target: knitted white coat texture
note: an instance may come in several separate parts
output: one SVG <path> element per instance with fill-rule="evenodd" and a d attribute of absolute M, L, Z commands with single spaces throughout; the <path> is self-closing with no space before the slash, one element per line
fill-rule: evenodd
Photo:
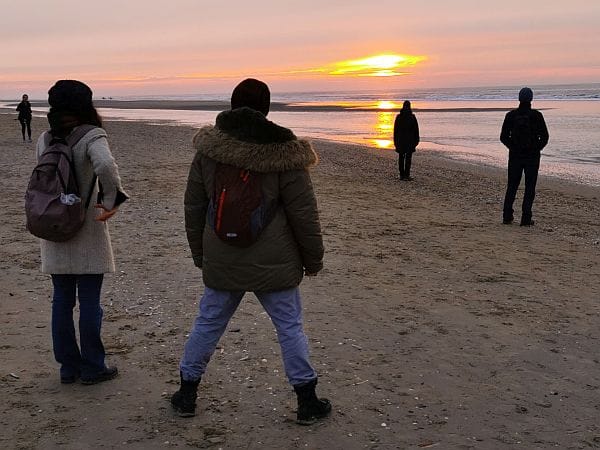
<path fill-rule="evenodd" d="M 41 269 L 43 273 L 54 274 L 98 274 L 114 272 L 115 268 L 114 259 L 108 227 L 108 222 L 101 222 L 94 220 L 101 212 L 95 206 L 98 189 L 98 182 L 96 182 L 83 226 L 76 236 L 65 242 L 54 242 L 41 239 Z M 75 169 L 81 194 L 85 203 L 95 172 L 103 188 L 104 194 L 103 205 L 109 209 L 113 208 L 118 190 L 123 192 L 117 166 L 109 147 L 106 132 L 99 127 L 88 132 L 73 148 Z M 44 132 L 38 140 L 36 149 L 39 156 L 45 149 L 44 138 Z"/>

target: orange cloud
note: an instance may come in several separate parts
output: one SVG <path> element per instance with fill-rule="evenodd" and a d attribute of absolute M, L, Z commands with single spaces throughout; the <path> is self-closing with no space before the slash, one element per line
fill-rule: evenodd
<path fill-rule="evenodd" d="M 274 70 L 256 71 L 254 75 L 261 76 L 287 77 L 300 76 L 324 76 L 373 77 L 390 77 L 404 75 L 410 73 L 401 69 L 415 66 L 428 58 L 424 56 L 389 54 L 381 54 L 360 59 L 330 63 L 322 67 L 310 68 L 300 68 L 289 70 Z M 244 74 L 231 74 L 186 73 L 174 76 L 173 79 L 202 79 L 237 78 Z M 137 81 L 146 81 L 146 79 L 140 79 Z"/>
<path fill-rule="evenodd" d="M 425 56 L 394 54 L 379 54 L 358 59 L 334 62 L 318 67 L 301 67 L 289 69 L 277 68 L 270 68 L 256 69 L 251 72 L 253 76 L 278 78 L 283 79 L 322 79 L 327 77 L 340 78 L 377 77 L 395 77 L 409 73 L 406 69 L 411 68 L 426 60 Z M 237 79 L 248 76 L 249 71 L 214 72 L 195 72 L 148 74 L 142 73 L 137 74 L 117 73 L 106 74 L 94 73 L 72 73 L 69 77 L 85 79 L 89 82 L 101 83 L 115 86 L 120 85 L 156 85 L 192 83 L 196 81 L 217 82 L 230 79 Z M 26 78 L 31 82 L 48 80 L 40 75 L 39 77 L 20 78 L 22 83 Z M 0 81 L 9 81 L 5 75 L 0 74 Z M 389 104 L 380 109 L 393 109 Z M 52 75 L 51 78 L 55 78 L 60 75 Z"/>

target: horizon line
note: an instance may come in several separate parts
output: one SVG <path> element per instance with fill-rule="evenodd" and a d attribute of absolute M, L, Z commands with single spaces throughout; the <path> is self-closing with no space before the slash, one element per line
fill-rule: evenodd
<path fill-rule="evenodd" d="M 280 94 L 303 93 L 309 94 L 316 93 L 331 93 L 338 92 L 342 93 L 371 92 L 378 93 L 384 91 L 394 92 L 401 91 L 414 91 L 441 90 L 461 89 L 508 88 L 519 88 L 525 86 L 525 84 L 505 84 L 495 85 L 485 84 L 483 85 L 468 85 L 437 87 L 401 87 L 382 89 L 373 88 L 357 89 L 316 89 L 305 90 L 301 89 L 297 90 L 293 89 L 282 91 L 270 91 Z M 167 93 L 169 92 L 148 94 L 117 94 L 111 95 L 105 94 L 98 97 L 94 96 L 94 100 L 109 100 L 113 97 L 120 98 L 137 97 L 177 97 L 197 95 L 199 96 L 208 94 L 212 96 L 221 95 L 230 96 L 230 91 L 224 91 L 220 92 L 213 92 L 195 93 L 191 92 L 183 94 Z M 540 88 L 566 86 L 578 86 L 591 85 L 600 87 L 600 81 L 591 81 L 589 82 L 565 83 L 556 83 L 526 84 L 533 89 Z M 0 101 L 14 101 L 14 99 L 6 98 L 4 99 L 0 98 Z M 46 99 L 36 98 L 30 100 L 43 101 Z"/>

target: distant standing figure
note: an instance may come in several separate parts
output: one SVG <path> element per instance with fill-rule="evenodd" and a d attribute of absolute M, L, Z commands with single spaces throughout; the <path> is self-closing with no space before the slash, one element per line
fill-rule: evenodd
<path fill-rule="evenodd" d="M 519 99 L 520 103 L 518 108 L 507 113 L 501 131 L 500 140 L 509 149 L 508 172 L 508 178 L 503 210 L 503 224 L 511 224 L 514 219 L 513 205 L 523 172 L 525 176 L 525 191 L 522 205 L 521 226 L 530 226 L 534 224 L 532 217 L 532 207 L 535 196 L 535 191 L 539 167 L 541 150 L 548 144 L 549 134 L 542 113 L 531 108 L 533 96 L 531 88 L 525 87 L 519 91 Z"/>
<path fill-rule="evenodd" d="M 28 95 L 24 94 L 22 97 L 22 101 L 17 105 L 16 111 L 18 111 L 18 119 L 21 125 L 22 135 L 24 143 L 26 140 L 25 134 L 27 130 L 28 137 L 27 142 L 32 142 L 31 137 L 31 126 L 32 114 L 31 105 L 28 99 Z"/>
<path fill-rule="evenodd" d="M 410 174 L 412 155 L 420 141 L 418 122 L 411 109 L 411 104 L 408 100 L 403 102 L 403 107 L 395 119 L 394 130 L 394 143 L 396 151 L 399 155 L 399 171 L 401 180 L 412 181 Z"/>
<path fill-rule="evenodd" d="M 298 402 L 297 423 L 308 426 L 331 412 L 331 403 L 316 396 L 317 373 L 310 363 L 308 341 L 303 329 L 302 308 L 299 285 L 304 275 L 313 277 L 322 269 L 324 252 L 317 205 L 308 168 L 317 163 L 317 157 L 309 141 L 297 139 L 293 132 L 266 119 L 270 106 L 270 92 L 266 83 L 253 79 L 245 79 L 233 90 L 230 110 L 221 112 L 216 119 L 216 125 L 202 128 L 194 138 L 195 156 L 190 169 L 185 196 L 185 226 L 194 264 L 203 271 L 204 291 L 199 306 L 199 311 L 185 346 L 180 365 L 181 386 L 170 400 L 174 408 L 181 417 L 195 416 L 198 385 L 222 335 L 246 292 L 253 292 L 269 316 L 277 332 L 286 375 L 296 393 Z M 234 239 L 254 235 L 243 245 Z"/>
<path fill-rule="evenodd" d="M 48 101 L 50 108 L 48 115 L 50 130 L 41 134 L 37 144 L 37 156 L 41 155 L 53 139 L 64 140 L 81 125 L 91 125 L 96 127 L 86 133 L 73 147 L 73 168 L 82 193 L 97 200 L 96 208 L 87 208 L 84 225 L 73 238 L 62 243 L 41 239 L 41 252 L 42 272 L 51 275 L 53 286 L 52 313 L 52 339 L 55 359 L 60 365 L 60 379 L 62 384 L 72 384 L 80 378 L 82 384 L 93 384 L 117 377 L 117 368 L 105 366 L 105 351 L 101 337 L 101 330 L 103 311 L 100 304 L 100 296 L 104 273 L 114 272 L 114 261 L 107 220 L 115 214 L 120 204 L 128 198 L 122 189 L 118 169 L 109 147 L 106 133 L 102 128 L 102 121 L 93 105 L 91 89 L 82 82 L 71 80 L 59 80 L 48 92 Z M 79 346 L 77 341 L 72 311 L 79 299 Z"/>

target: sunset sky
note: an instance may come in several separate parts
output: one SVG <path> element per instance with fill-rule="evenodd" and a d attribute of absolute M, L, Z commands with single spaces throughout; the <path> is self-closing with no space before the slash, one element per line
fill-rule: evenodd
<path fill-rule="evenodd" d="M 388 89 L 600 82 L 600 0 L 542 0 L 487 2 L 480 0 L 369 1 L 309 0 L 297 1 L 267 0 L 212 2 L 197 0 L 105 0 L 101 1 L 35 0 L 24 2 L 0 0 L 0 98 L 15 98 L 25 91 L 35 98 L 43 98 L 50 85 L 60 78 L 80 79 L 92 86 L 96 95 L 193 94 L 228 92 L 242 78 L 253 76 L 269 83 L 273 91 Z"/>

